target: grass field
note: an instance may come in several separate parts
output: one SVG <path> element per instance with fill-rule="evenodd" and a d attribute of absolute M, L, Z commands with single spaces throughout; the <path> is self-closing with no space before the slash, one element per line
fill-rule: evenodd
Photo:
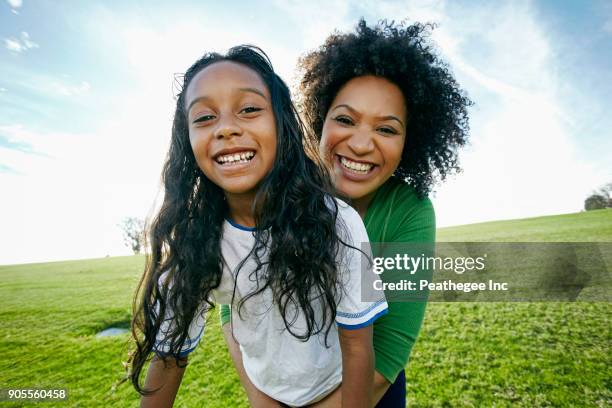
<path fill-rule="evenodd" d="M 424 326 L 408 366 L 407 375 L 409 405 L 418 407 L 493 406 L 547 407 L 612 406 L 611 303 L 431 303 L 428 308 Z M 128 335 L 97 339 L 94 334 L 108 326 L 127 327 L 130 317 L 131 297 L 143 267 L 144 258 L 136 256 L 0 267 L 0 307 L 1 334 L 0 387 L 68 388 L 69 401 L 42 403 L 44 407 L 62 406 L 77 407 L 122 407 L 139 405 L 137 396 L 129 384 L 113 387 L 123 373 L 122 361 L 126 356 Z M 612 209 L 586 213 L 470 225 L 439 230 L 438 241 L 612 241 Z M 210 317 L 204 340 L 193 354 L 175 405 L 179 407 L 231 407 L 248 406 L 224 346 L 216 313 Z M 19 404 L 4 401 L 0 407 L 34 406 L 40 403 Z"/>

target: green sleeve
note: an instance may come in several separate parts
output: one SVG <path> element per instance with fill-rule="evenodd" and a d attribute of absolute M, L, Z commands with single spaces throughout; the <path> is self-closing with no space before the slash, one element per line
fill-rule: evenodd
<path fill-rule="evenodd" d="M 221 304 L 219 308 L 219 312 L 221 325 L 222 326 L 231 321 L 231 309 L 230 305 L 225 304 Z"/>
<path fill-rule="evenodd" d="M 375 368 L 389 383 L 394 383 L 397 376 L 406 366 L 422 325 L 427 303 L 426 301 L 389 302 L 388 313 L 375 321 L 373 339 L 375 354 Z M 386 195 L 386 201 L 380 208 L 385 214 L 384 218 L 372 217 L 370 224 L 372 230 L 376 230 L 381 225 L 374 225 L 373 222 L 384 225 L 384 232 L 374 231 L 374 238 L 370 241 L 389 242 L 410 242 L 431 243 L 435 242 L 435 214 L 430 199 L 419 200 L 413 191 L 406 186 L 397 193 Z"/>

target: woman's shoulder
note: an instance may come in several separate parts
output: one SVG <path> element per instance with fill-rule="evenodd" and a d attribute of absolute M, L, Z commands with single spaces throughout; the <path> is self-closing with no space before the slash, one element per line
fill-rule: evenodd
<path fill-rule="evenodd" d="M 414 187 L 402 180 L 392 176 L 381 188 L 380 195 L 375 196 L 380 208 L 392 206 L 393 213 L 402 214 L 417 212 L 425 212 L 434 213 L 433 205 L 428 196 L 420 197 Z"/>
<path fill-rule="evenodd" d="M 366 223 L 371 240 L 381 241 L 414 241 L 418 240 L 425 241 L 432 241 L 435 228 L 435 212 L 431 200 L 427 197 L 419 197 L 415 189 L 404 181 L 392 177 L 382 186 L 368 212 Z"/>

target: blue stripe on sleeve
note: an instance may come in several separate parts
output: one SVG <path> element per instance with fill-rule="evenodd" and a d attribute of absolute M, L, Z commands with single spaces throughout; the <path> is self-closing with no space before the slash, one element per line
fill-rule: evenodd
<path fill-rule="evenodd" d="M 192 352 L 196 348 L 203 333 L 206 326 L 203 326 L 199 333 L 197 337 L 193 339 L 187 338 L 184 344 L 189 346 L 194 345 L 186 350 L 179 352 L 179 357 L 183 357 Z M 154 344 L 152 351 L 162 356 L 166 356 L 170 354 L 165 352 L 161 350 L 167 341 L 165 338 L 164 341 L 159 341 Z"/>
<path fill-rule="evenodd" d="M 337 313 L 338 316 L 346 318 L 358 318 L 364 316 L 374 309 L 386 301 L 384 300 L 380 300 L 370 305 L 367 309 L 357 313 L 347 313 L 339 311 Z"/>
<path fill-rule="evenodd" d="M 344 324 L 337 322 L 336 323 L 338 326 L 344 329 L 353 330 L 365 327 L 369 325 L 373 324 L 374 321 L 380 317 L 388 313 L 388 308 L 386 308 L 378 313 L 367 321 L 356 325 L 352 325 Z"/>

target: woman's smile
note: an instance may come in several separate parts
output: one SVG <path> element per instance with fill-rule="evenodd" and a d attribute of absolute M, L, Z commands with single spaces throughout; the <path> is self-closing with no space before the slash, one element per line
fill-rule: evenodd
<path fill-rule="evenodd" d="M 375 175 L 381 167 L 371 162 L 356 160 L 347 156 L 336 154 L 335 156 L 334 165 L 336 172 L 349 179 L 355 181 L 359 181 L 366 180 Z"/>

